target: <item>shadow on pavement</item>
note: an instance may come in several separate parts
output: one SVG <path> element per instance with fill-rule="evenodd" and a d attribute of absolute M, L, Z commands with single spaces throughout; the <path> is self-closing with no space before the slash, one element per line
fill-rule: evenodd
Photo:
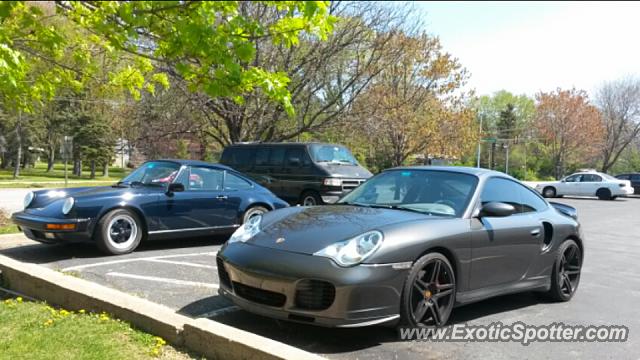
<path fill-rule="evenodd" d="M 10 257 L 17 260 L 30 263 L 41 264 L 71 259 L 109 258 L 118 259 L 124 256 L 131 256 L 135 257 L 137 253 L 148 251 L 172 250 L 177 249 L 215 245 L 222 245 L 227 239 L 229 235 L 216 235 L 208 237 L 166 240 L 156 240 L 143 242 L 132 254 L 117 256 L 111 256 L 101 252 L 97 248 L 94 244 L 90 243 L 55 244 L 51 245 L 47 244 L 37 244 L 21 246 L 0 250 L 0 254 Z"/>
<path fill-rule="evenodd" d="M 394 327 L 374 326 L 370 327 L 345 329 L 337 328 L 326 328 L 303 324 L 271 319 L 240 310 L 211 317 L 210 319 L 226 324 L 312 352 L 322 354 L 335 354 L 353 352 L 374 347 L 385 343 L 400 342 L 397 331 Z M 493 315 L 516 310 L 533 305 L 546 302 L 541 296 L 531 293 L 522 293 L 494 298 L 454 309 L 448 324 L 462 323 Z M 191 304 L 180 310 L 180 312 L 186 314 L 191 307 L 198 307 L 202 302 L 213 301 L 218 297 L 214 297 Z"/>

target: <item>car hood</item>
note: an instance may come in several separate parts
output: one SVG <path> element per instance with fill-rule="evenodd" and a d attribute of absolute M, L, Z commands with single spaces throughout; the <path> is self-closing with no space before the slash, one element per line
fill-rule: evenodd
<path fill-rule="evenodd" d="M 319 163 L 319 165 L 328 172 L 329 176 L 336 177 L 363 179 L 369 179 L 373 174 L 363 167 L 358 165 L 342 164 L 323 162 Z"/>
<path fill-rule="evenodd" d="M 422 214 L 399 210 L 360 207 L 344 205 L 328 205 L 326 206 L 304 207 L 293 207 L 270 212 L 264 215 L 261 227 L 261 231 L 247 242 L 248 244 L 298 253 L 312 254 L 335 242 L 348 239 L 368 231 L 377 230 L 384 232 L 384 227 L 394 224 L 419 220 L 436 219 L 439 218 Z"/>
<path fill-rule="evenodd" d="M 103 186 L 99 187 L 86 187 L 59 189 L 42 190 L 35 192 L 35 198 L 29 208 L 42 208 L 68 197 L 72 197 L 77 201 L 85 198 L 108 197 L 114 197 L 123 195 L 127 193 L 156 192 L 165 190 L 163 188 L 155 187 L 142 187 L 142 186 L 133 188 L 127 187 Z"/>

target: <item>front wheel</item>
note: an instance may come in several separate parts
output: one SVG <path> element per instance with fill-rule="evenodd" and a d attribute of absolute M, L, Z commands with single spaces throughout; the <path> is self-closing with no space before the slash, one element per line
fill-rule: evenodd
<path fill-rule="evenodd" d="M 254 206 L 245 211 L 245 212 L 243 216 L 243 224 L 253 217 L 261 215 L 269 211 L 269 210 L 264 207 L 260 206 Z"/>
<path fill-rule="evenodd" d="M 300 205 L 305 206 L 313 206 L 320 205 L 323 203 L 321 198 L 319 194 L 317 192 L 313 191 L 307 191 L 302 194 L 302 195 L 300 199 Z"/>
<path fill-rule="evenodd" d="M 567 301 L 571 299 L 577 289 L 579 283 L 582 263 L 582 256 L 580 248 L 574 240 L 568 239 L 560 245 L 551 276 L 551 288 L 548 294 L 554 301 Z"/>
<path fill-rule="evenodd" d="M 108 254 L 117 255 L 129 253 L 135 250 L 140 243 L 143 236 L 144 229 L 138 216 L 134 213 L 125 209 L 117 209 L 111 211 L 100 219 L 96 233 L 96 243 L 99 249 Z"/>
<path fill-rule="evenodd" d="M 439 253 L 429 253 L 416 261 L 409 274 L 405 283 L 402 295 L 401 308 L 402 324 L 414 327 L 442 326 L 446 324 L 454 306 L 456 290 L 456 282 L 452 266 L 446 257 Z"/>

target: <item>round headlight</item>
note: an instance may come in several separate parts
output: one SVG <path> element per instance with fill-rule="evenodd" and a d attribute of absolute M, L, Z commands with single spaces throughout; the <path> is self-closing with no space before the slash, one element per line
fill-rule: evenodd
<path fill-rule="evenodd" d="M 35 197 L 35 194 L 31 191 L 25 195 L 23 203 L 25 209 L 29 207 Z"/>
<path fill-rule="evenodd" d="M 70 212 L 73 207 L 75 203 L 75 201 L 73 197 L 70 197 L 65 200 L 65 201 L 62 208 L 62 212 L 65 216 L 66 215 Z"/>

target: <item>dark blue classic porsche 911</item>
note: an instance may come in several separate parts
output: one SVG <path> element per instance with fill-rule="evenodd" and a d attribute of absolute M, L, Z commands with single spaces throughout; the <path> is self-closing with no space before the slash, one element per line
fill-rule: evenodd
<path fill-rule="evenodd" d="M 94 241 L 101 250 L 110 254 L 122 254 L 131 252 L 145 239 L 188 237 L 205 235 L 220 232 L 231 232 L 252 217 L 274 209 L 286 207 L 287 203 L 273 195 L 270 191 L 228 167 L 199 161 L 175 160 L 160 160 L 145 163 L 117 184 L 105 187 L 91 187 L 36 191 L 28 194 L 24 200 L 25 210 L 12 215 L 12 219 L 30 239 L 46 243 L 53 243 L 79 241 Z"/>

